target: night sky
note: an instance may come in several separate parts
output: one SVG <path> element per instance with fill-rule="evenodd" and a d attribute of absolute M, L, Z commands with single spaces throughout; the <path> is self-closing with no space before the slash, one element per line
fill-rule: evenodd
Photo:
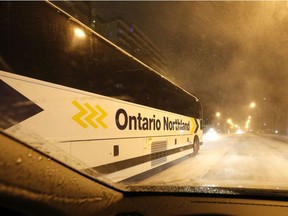
<path fill-rule="evenodd" d="M 207 123 L 213 123 L 217 111 L 221 112 L 222 120 L 230 118 L 242 125 L 249 115 L 256 116 L 256 111 L 248 107 L 253 100 L 256 104 L 262 123 L 267 123 L 268 127 L 281 130 L 288 134 L 288 98 L 287 94 L 288 86 L 288 3 L 284 2 L 186 2 L 96 2 L 95 6 L 104 19 L 111 20 L 118 18 L 124 19 L 127 23 L 136 24 L 154 43 L 159 48 L 168 61 L 168 78 L 172 80 L 185 89 L 200 98 L 202 102 Z"/>

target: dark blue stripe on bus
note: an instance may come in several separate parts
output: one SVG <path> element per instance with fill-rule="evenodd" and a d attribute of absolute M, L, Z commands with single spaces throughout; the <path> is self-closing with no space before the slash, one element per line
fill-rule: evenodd
<path fill-rule="evenodd" d="M 4 130 L 9 128 L 33 116 L 42 111 L 43 111 L 43 109 L 21 94 L 2 80 L 0 80 L 0 105 L 1 103 L 0 110 L 0 129 Z"/>
<path fill-rule="evenodd" d="M 177 153 L 187 150 L 191 149 L 193 148 L 193 144 L 191 144 L 189 145 L 180 147 L 164 151 L 158 152 L 151 154 L 133 158 L 121 161 L 103 165 L 96 167 L 90 169 L 92 169 L 102 174 L 107 174 L 122 170 L 128 168 L 142 164 L 150 161 L 164 157 Z"/>

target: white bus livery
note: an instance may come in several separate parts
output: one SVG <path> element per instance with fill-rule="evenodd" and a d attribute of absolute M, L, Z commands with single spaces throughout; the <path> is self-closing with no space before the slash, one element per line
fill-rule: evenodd
<path fill-rule="evenodd" d="M 100 176 L 115 182 L 131 180 L 144 173 L 189 155 L 196 155 L 202 142 L 202 109 L 199 100 L 194 96 L 168 80 L 140 61 L 113 44 L 49 2 L 32 2 L 28 5 L 24 2 L 1 2 L 0 17 L 0 131 L 19 140 L 75 169 L 93 176 Z"/>

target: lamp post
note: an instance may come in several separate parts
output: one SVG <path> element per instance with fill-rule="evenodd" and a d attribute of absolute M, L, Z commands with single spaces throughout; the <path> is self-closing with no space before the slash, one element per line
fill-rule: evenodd
<path fill-rule="evenodd" d="M 216 112 L 215 115 L 216 119 L 216 123 L 215 127 L 217 128 L 217 132 L 222 132 L 219 120 L 220 120 L 221 114 L 220 112 Z"/>
<path fill-rule="evenodd" d="M 255 102 L 251 102 L 249 106 L 251 107 L 249 108 L 255 109 L 257 113 L 257 126 L 260 133 L 261 130 L 260 115 L 260 113 L 258 107 Z"/>
<path fill-rule="evenodd" d="M 231 126 L 232 128 L 233 122 L 231 119 L 232 118 L 228 118 L 226 122 L 228 123 L 228 126 L 227 133 L 230 134 L 230 129 L 232 129 Z"/>

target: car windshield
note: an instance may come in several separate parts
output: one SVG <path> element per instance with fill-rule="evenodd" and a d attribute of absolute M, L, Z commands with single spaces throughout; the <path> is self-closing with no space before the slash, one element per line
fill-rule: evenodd
<path fill-rule="evenodd" d="M 90 1 L 84 2 L 72 1 L 38 2 L 0 2 L 0 126 L 1 132 L 94 179 L 129 190 L 154 190 L 163 186 L 174 186 L 260 189 L 265 190 L 288 190 L 288 60 L 288 1 L 211 1 L 169 1 L 152 2 L 132 1 L 124 2 Z M 17 164 L 30 155 L 17 158 Z"/>

